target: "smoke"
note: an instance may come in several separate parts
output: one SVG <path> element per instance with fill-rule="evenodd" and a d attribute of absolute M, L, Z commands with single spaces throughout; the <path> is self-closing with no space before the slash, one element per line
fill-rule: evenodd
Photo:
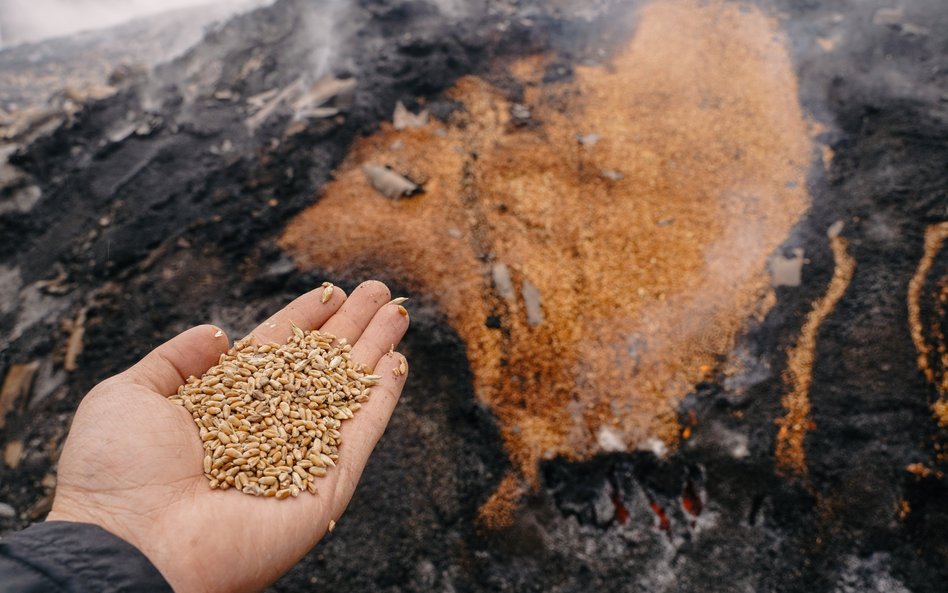
<path fill-rule="evenodd" d="M 350 0 L 325 0 L 308 5 L 301 17 L 307 32 L 305 43 L 311 44 L 309 55 L 309 75 L 313 80 L 318 79 L 333 70 L 350 68 L 352 63 L 340 63 L 342 49 L 348 46 L 348 40 L 355 31 Z"/>
<path fill-rule="evenodd" d="M 236 13 L 270 3 L 274 0 L 234 0 L 226 3 L 212 0 L 0 0 L 0 47 L 35 41 L 118 25 L 133 19 L 178 9 L 225 4 Z"/>
<path fill-rule="evenodd" d="M 331 72 L 347 72 L 355 74 L 356 63 L 351 54 L 352 39 L 366 23 L 368 12 L 359 9 L 352 0 L 315 0 L 301 4 L 301 20 L 306 30 L 303 49 L 309 53 L 309 69 L 306 76 L 314 81 Z M 427 4 L 435 8 L 444 21 L 456 21 L 487 10 L 485 0 L 428 0 Z"/>

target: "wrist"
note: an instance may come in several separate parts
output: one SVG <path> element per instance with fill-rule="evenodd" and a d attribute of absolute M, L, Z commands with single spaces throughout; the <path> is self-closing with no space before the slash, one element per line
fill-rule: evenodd
<path fill-rule="evenodd" d="M 69 590 L 109 593 L 121 591 L 151 591 L 157 593 L 172 593 L 171 585 L 150 559 L 128 542 L 96 524 L 68 521 L 52 518 L 20 532 L 9 535 L 0 540 L 0 556 L 18 564 L 29 567 L 29 574 L 42 575 L 44 591 L 50 582 L 67 584 Z"/>
<path fill-rule="evenodd" d="M 190 555 L 184 552 L 174 558 L 160 532 L 160 527 L 142 515 L 131 513 L 122 513 L 112 509 L 102 509 L 90 504 L 76 502 L 66 493 L 57 493 L 53 508 L 47 518 L 47 522 L 66 522 L 93 525 L 121 540 L 141 553 L 163 577 L 172 591 L 201 591 L 186 579 L 186 567 L 181 566 L 182 562 L 189 559 Z"/>

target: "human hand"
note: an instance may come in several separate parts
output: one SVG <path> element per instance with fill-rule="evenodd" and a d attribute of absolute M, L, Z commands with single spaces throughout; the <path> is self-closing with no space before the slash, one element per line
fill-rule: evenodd
<path fill-rule="evenodd" d="M 337 466 L 317 483 L 320 492 L 283 500 L 255 497 L 231 490 L 211 490 L 203 471 L 204 449 L 189 411 L 166 400 L 190 375 L 201 376 L 228 347 L 228 338 L 211 325 L 192 328 L 155 349 L 134 367 L 93 387 L 78 408 L 60 460 L 56 497 L 48 520 L 94 523 L 135 546 L 149 558 L 177 593 L 245 592 L 261 590 L 287 571 L 323 537 L 331 520 L 339 519 L 348 504 L 370 454 L 386 426 L 407 377 L 392 372 L 405 357 L 388 351 L 402 339 L 410 320 L 392 303 L 386 285 L 372 281 L 360 285 L 349 298 L 337 287 L 329 301 L 322 304 L 322 287 L 300 297 L 251 332 L 257 342 L 285 342 L 292 332 L 291 321 L 304 330 L 317 329 L 353 343 L 352 361 L 369 365 L 383 378 L 361 410 L 341 427 L 342 439 Z"/>

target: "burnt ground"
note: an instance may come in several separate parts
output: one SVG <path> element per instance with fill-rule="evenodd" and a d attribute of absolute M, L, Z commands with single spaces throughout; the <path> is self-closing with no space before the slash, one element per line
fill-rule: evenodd
<path fill-rule="evenodd" d="M 762 0 L 792 35 L 802 105 L 828 126 L 820 138 L 836 153 L 828 170 L 814 167 L 810 179 L 813 207 L 784 247 L 805 247 L 808 260 L 800 288 L 779 288 L 776 308 L 741 341 L 750 373 L 699 385 L 681 404 L 682 421 L 693 433 L 667 460 L 648 453 L 608 454 L 580 464 L 555 459 L 542 466 L 542 487 L 525 502 L 512 528 L 491 532 L 477 527 L 475 513 L 508 468 L 491 414 L 475 401 L 463 344 L 421 294 L 404 350 L 414 363 L 411 383 L 340 527 L 271 590 L 287 592 L 323 587 L 370 591 L 941 591 L 948 576 L 948 486 L 937 452 L 944 438 L 930 412 L 937 393 L 918 370 L 907 321 L 907 287 L 920 261 L 925 226 L 948 219 L 948 12 L 940 0 L 916 0 L 891 24 L 872 22 L 883 2 Z M 358 87 L 342 115 L 293 135 L 283 134 L 291 113 L 280 112 L 251 136 L 235 96 L 246 97 L 292 82 L 314 60 L 312 33 L 298 13 L 338 10 L 338 4 L 289 1 L 237 18 L 143 81 L 131 80 L 112 97 L 88 105 L 50 134 L 17 146 L 0 183 L 0 368 L 37 361 L 41 364 L 29 395 L 18 399 L 0 434 L 3 444 L 22 439 L 26 453 L 16 469 L 0 469 L 0 500 L 14 509 L 0 514 L 0 531 L 10 531 L 42 518 L 47 509 L 57 453 L 77 401 L 95 382 L 129 365 L 160 341 L 204 320 L 218 323 L 236 337 L 289 298 L 323 280 L 296 272 L 272 241 L 289 218 L 312 201 L 354 139 L 390 117 L 395 101 L 425 98 L 436 115 L 455 107 L 439 95 L 461 74 L 489 72 L 491 59 L 537 50 L 558 52 L 562 65 L 600 59 L 630 28 L 612 3 L 491 2 L 459 18 L 418 0 L 355 3 L 336 32 L 343 39 L 330 61 L 338 76 L 355 75 Z M 808 478 L 797 481 L 777 476 L 773 451 L 787 354 L 813 301 L 822 295 L 834 268 L 825 230 L 839 219 L 857 266 L 851 285 L 820 331 L 811 392 L 814 426 L 806 439 Z M 69 325 L 85 309 L 85 347 L 72 373 L 62 370 Z M 940 254 L 929 277 L 922 315 L 933 319 L 935 280 L 948 272 L 948 254 Z M 256 55 L 264 66 L 247 74 L 241 66 Z M 824 52 L 814 40 L 837 38 L 835 49 Z M 358 571 L 343 567 L 338 558 L 358 558 Z M 924 464 L 930 474 L 907 471 L 909 464 Z"/>

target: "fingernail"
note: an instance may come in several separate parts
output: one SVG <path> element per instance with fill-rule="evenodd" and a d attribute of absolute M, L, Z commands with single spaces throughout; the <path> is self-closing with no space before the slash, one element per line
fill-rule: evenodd
<path fill-rule="evenodd" d="M 398 305 L 398 309 L 400 314 L 405 317 L 406 317 L 410 316 L 406 308 L 400 305 Z"/>
<path fill-rule="evenodd" d="M 401 305 L 409 300 L 409 298 L 407 297 L 399 297 L 390 301 L 389 304 L 397 305 Z"/>

